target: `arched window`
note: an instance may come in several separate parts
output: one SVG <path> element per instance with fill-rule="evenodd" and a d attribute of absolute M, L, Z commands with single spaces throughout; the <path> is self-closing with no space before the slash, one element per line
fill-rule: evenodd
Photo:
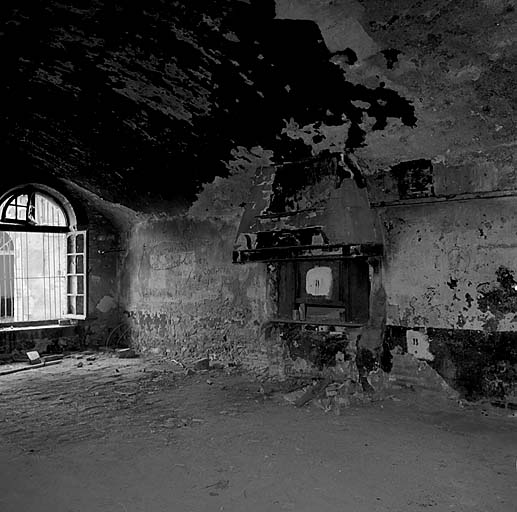
<path fill-rule="evenodd" d="M 0 252 L 0 324 L 22 325 L 36 323 L 59 323 L 67 318 L 86 318 L 86 231 L 77 231 L 75 213 L 67 199 L 56 191 L 41 185 L 27 185 L 10 191 L 0 199 Z"/>

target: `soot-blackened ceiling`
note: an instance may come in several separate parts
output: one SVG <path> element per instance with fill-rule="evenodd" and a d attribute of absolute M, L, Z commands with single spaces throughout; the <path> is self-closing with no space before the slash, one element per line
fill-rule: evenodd
<path fill-rule="evenodd" d="M 374 129 L 383 129 L 391 116 L 410 126 L 416 122 L 411 103 L 386 87 L 370 88 L 348 82 L 338 67 L 333 64 L 317 24 L 309 20 L 275 19 L 275 4 L 267 0 L 252 2 L 217 0 L 201 2 L 151 0 L 136 6 L 124 1 L 72 2 L 66 6 L 58 1 L 3 3 L 0 41 L 2 64 L 1 138 L 3 151 L 15 156 L 19 166 L 68 178 L 111 199 L 134 205 L 135 197 L 192 197 L 199 185 L 227 172 L 225 164 L 236 146 L 250 147 L 260 145 L 273 150 L 277 162 L 311 155 L 310 146 L 282 132 L 287 120 L 294 119 L 298 124 L 323 123 L 330 126 L 350 122 L 342 145 L 351 149 L 364 143 L 364 132 L 360 126 L 364 111 L 375 119 Z M 17 170 L 4 165 L 5 172 Z M 365 102 L 357 107 L 354 100 Z"/>
<path fill-rule="evenodd" d="M 2 173 L 46 173 L 72 181 L 110 200 L 139 208 L 161 199 L 193 199 L 200 186 L 226 174 L 234 149 L 259 147 L 272 152 L 276 163 L 301 159 L 320 151 L 353 152 L 367 172 L 376 172 L 406 161 L 426 159 L 452 165 L 473 161 L 488 167 L 501 158 L 509 162 L 515 126 L 515 11 L 510 0 L 451 2 L 447 0 L 425 1 L 337 0 L 325 3 L 318 0 L 206 0 L 202 2 L 149 0 L 144 3 L 100 0 L 48 1 L 6 0 L 0 5 L 0 55 L 2 62 L 0 117 L 0 148 L 5 156 Z M 15 167 L 5 164 L 11 156 Z"/>

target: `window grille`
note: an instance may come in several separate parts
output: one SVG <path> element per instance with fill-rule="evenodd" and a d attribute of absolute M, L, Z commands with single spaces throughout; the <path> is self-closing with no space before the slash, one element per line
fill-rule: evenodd
<path fill-rule="evenodd" d="M 66 318 L 86 318 L 86 231 L 69 231 L 67 214 L 59 204 L 47 195 L 28 189 L 8 197 L 0 207 L 1 222 L 0 229 L 0 324 L 12 323 L 57 321 Z"/>

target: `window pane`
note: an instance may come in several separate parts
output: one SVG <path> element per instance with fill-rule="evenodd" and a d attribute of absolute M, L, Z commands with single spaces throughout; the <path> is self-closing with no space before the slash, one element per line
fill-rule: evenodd
<path fill-rule="evenodd" d="M 66 226 L 67 224 L 64 214 L 61 210 L 57 210 L 56 209 L 55 214 L 53 221 L 53 224 L 61 226 Z"/>
<path fill-rule="evenodd" d="M 27 194 L 24 194 L 17 196 L 17 204 L 22 206 L 27 205 L 28 201 L 28 196 Z"/>
<path fill-rule="evenodd" d="M 8 233 L 0 231 L 0 252 L 3 253 L 12 253 L 14 250 L 14 246 L 12 238 L 10 237 Z"/>
<path fill-rule="evenodd" d="M 76 276 L 76 281 L 77 293 L 82 294 L 84 294 L 84 277 L 80 276 L 78 276 L 77 278 Z"/>
<path fill-rule="evenodd" d="M 75 276 L 68 276 L 67 281 L 67 293 L 71 294 L 75 294 L 78 292 L 77 287 L 77 277 Z"/>
<path fill-rule="evenodd" d="M 15 219 L 16 217 L 16 208 L 13 206 L 9 206 L 7 209 L 6 214 L 6 218 L 11 219 Z"/>
<path fill-rule="evenodd" d="M 80 274 L 84 273 L 84 257 L 81 255 L 77 256 L 76 257 L 76 273 Z"/>
<path fill-rule="evenodd" d="M 64 220 L 62 209 L 52 198 L 46 195 L 38 193 L 35 193 L 34 198 L 34 205 L 35 209 L 34 216 L 37 224 L 42 225 L 67 226 Z"/>
<path fill-rule="evenodd" d="M 76 296 L 68 296 L 68 302 L 67 313 L 70 314 L 76 314 Z"/>
<path fill-rule="evenodd" d="M 67 259 L 67 273 L 70 274 L 75 274 L 76 272 L 75 257 L 73 256 L 68 256 Z"/>
<path fill-rule="evenodd" d="M 67 253 L 74 253 L 75 251 L 75 235 L 69 235 L 67 238 Z"/>
<path fill-rule="evenodd" d="M 77 296 L 76 299 L 76 314 L 81 315 L 85 314 L 84 313 L 84 296 Z"/>
<path fill-rule="evenodd" d="M 75 252 L 79 253 L 83 253 L 84 251 L 84 235 L 82 234 L 78 234 L 76 237 L 76 250 Z"/>
<path fill-rule="evenodd" d="M 16 216 L 17 220 L 26 220 L 27 216 L 27 211 L 25 207 L 17 207 L 17 212 Z"/>

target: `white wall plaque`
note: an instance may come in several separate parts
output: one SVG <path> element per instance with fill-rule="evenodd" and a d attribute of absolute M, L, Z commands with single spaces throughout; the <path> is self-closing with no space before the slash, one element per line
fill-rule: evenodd
<path fill-rule="evenodd" d="M 309 270 L 306 275 L 306 290 L 307 294 L 315 296 L 323 296 L 330 297 L 332 288 L 332 269 L 329 267 L 316 266 Z"/>

